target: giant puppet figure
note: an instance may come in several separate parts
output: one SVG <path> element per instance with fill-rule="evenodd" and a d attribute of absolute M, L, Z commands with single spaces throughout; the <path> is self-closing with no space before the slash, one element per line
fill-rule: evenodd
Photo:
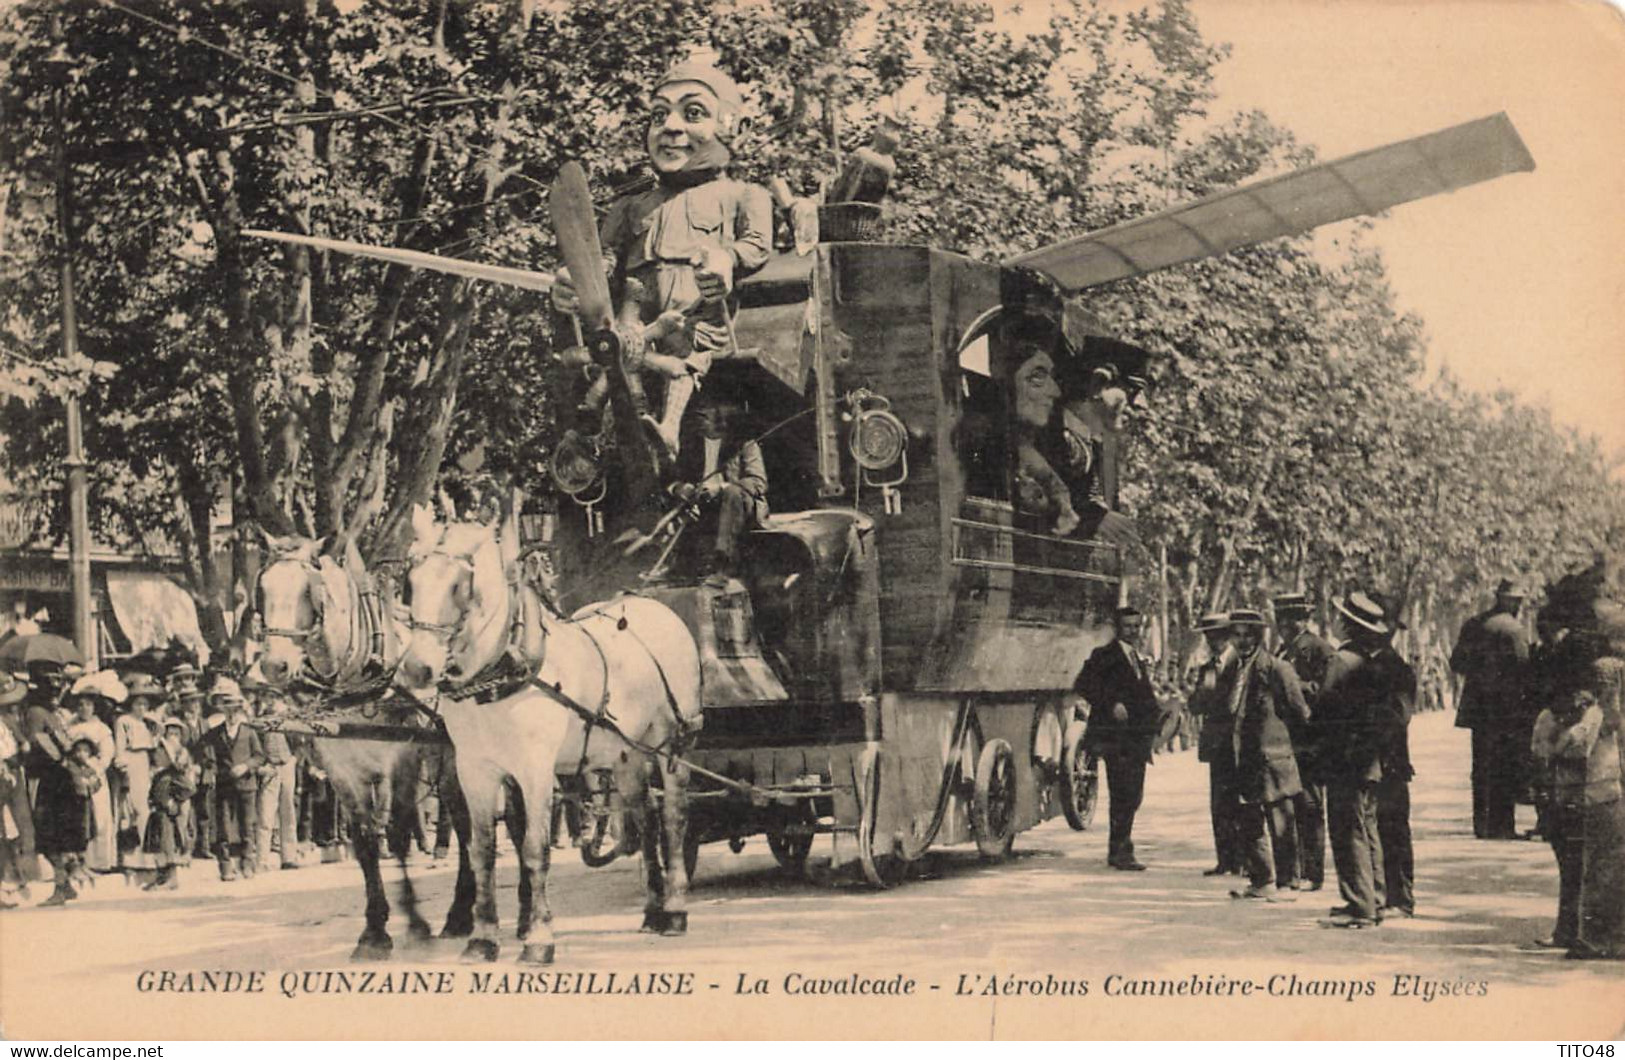
<path fill-rule="evenodd" d="M 665 378 L 665 404 L 658 420 L 639 408 L 673 460 L 677 456 L 682 415 L 716 353 L 731 342 L 727 300 L 737 281 L 761 268 L 771 250 L 772 203 L 767 189 L 725 176 L 744 101 L 737 86 L 725 73 L 703 63 L 685 62 L 673 67 L 653 88 L 646 143 L 656 186 L 623 196 L 611 205 L 600 232 L 622 329 L 641 327 L 643 334 L 631 340 L 628 363 Z M 552 295 L 557 309 L 575 313 L 579 302 L 567 271 L 562 269 Z M 590 408 L 600 407 L 607 380 L 601 376 L 587 397 Z M 639 401 L 635 371 L 627 373 Z"/>

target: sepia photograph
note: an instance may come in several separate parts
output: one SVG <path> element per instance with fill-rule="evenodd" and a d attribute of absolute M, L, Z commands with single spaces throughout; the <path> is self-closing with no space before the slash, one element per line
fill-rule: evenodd
<path fill-rule="evenodd" d="M 1599 0 L 0 0 L 0 1037 L 12 1042 L 709 1040 L 1562 1041 L 1607 1058 L 1625 1033 L 1625 128 L 1625 11 Z"/>

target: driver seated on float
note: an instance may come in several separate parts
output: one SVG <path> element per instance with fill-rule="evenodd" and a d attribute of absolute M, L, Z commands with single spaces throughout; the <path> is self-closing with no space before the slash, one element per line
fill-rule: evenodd
<path fill-rule="evenodd" d="M 755 439 L 743 435 L 741 403 L 713 387 L 699 393 L 697 430 L 681 446 L 676 468 L 678 494 L 706 508 L 707 519 L 714 503 L 716 526 L 707 585 L 720 588 L 738 574 L 739 543 L 743 534 L 764 525 L 768 515 L 768 478 L 761 448 Z"/>

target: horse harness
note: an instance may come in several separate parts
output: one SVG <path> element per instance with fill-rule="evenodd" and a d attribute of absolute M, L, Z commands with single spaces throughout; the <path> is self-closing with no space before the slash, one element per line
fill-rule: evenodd
<path fill-rule="evenodd" d="M 392 668 L 385 656 L 386 620 L 381 596 L 374 585 L 356 587 L 360 605 L 352 619 L 352 653 L 356 644 L 365 641 L 365 653 L 354 670 L 355 675 L 369 677 L 365 689 L 371 695 L 387 684 Z M 331 596 L 318 561 L 300 560 L 311 602 L 313 621 L 309 628 L 264 626 L 263 633 L 267 638 L 277 637 L 301 643 L 318 635 L 326 623 Z M 311 654 L 307 648 L 301 682 L 329 693 L 336 693 L 346 666 L 335 659 L 332 674 L 322 674 L 312 666 Z M 263 589 L 257 582 L 255 608 L 264 620 Z M 263 569 L 258 578 L 262 581 L 265 573 Z"/>
<path fill-rule="evenodd" d="M 649 745 L 627 734 L 608 710 L 611 696 L 608 658 L 598 637 L 580 625 L 585 618 L 608 617 L 607 610 L 615 601 L 607 601 L 573 618 L 566 618 L 545 592 L 533 588 L 539 603 L 561 620 L 579 628 L 596 652 L 600 664 L 602 692 L 596 709 L 587 707 L 563 691 L 561 682 L 548 683 L 535 675 L 541 660 L 528 658 L 522 650 L 525 622 L 523 592 L 518 564 L 508 564 L 504 572 L 509 592 L 509 611 L 506 647 L 497 659 L 465 682 L 441 682 L 438 691 L 453 699 L 487 704 L 513 696 L 526 687 L 537 690 L 581 719 L 586 728 L 581 755 L 576 768 L 577 778 L 585 773 L 592 731 L 603 729 L 638 751 L 665 759 L 669 769 L 676 769 L 679 751 L 686 743 L 694 726 L 682 716 L 671 684 L 657 656 L 630 625 L 624 613 L 615 619 L 616 631 L 629 633 L 649 659 L 661 681 L 667 703 L 676 724 L 672 735 L 659 745 Z M 461 627 L 456 623 L 426 623 L 409 616 L 407 622 L 410 628 L 429 632 L 449 640 Z M 443 551 L 439 553 L 473 571 L 472 557 Z"/>

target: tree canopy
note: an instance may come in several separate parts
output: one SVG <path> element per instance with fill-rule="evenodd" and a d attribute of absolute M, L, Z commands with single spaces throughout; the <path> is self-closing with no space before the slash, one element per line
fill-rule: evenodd
<path fill-rule="evenodd" d="M 185 0 L 71 0 L 17 3 L 0 14 L 0 399 L 6 402 L 4 475 L 22 490 L 46 493 L 62 476 L 61 396 L 80 393 L 88 416 L 94 526 L 102 541 L 137 544 L 159 534 L 182 549 L 201 600 L 226 596 L 212 559 L 211 514 L 230 504 L 237 523 L 354 537 L 372 557 L 395 553 L 411 507 L 475 458 L 533 480 L 553 424 L 546 355 L 553 342 L 543 296 L 244 238 L 245 227 L 309 232 L 540 269 L 557 267 L 544 190 L 564 159 L 583 161 L 604 204 L 642 160 L 642 102 L 653 77 L 692 46 L 709 47 L 748 90 L 755 124 L 736 147 L 739 175 L 815 192 L 884 113 L 904 127 L 895 193 L 885 215 L 892 236 L 994 259 L 1312 160 L 1313 151 L 1261 113 L 1211 114 L 1223 45 L 1206 41 L 1183 0 L 1148 0 L 1142 8 L 1065 0 L 1018 24 L 993 5 L 955 0 L 578 0 L 569 4 L 329 3 L 204 4 Z M 1124 496 L 1148 543 L 1168 556 L 1182 615 L 1269 589 L 1372 581 L 1411 601 L 1461 602 L 1504 571 L 1550 578 L 1620 539 L 1625 497 L 1595 443 L 1506 394 L 1474 395 L 1449 378 L 1423 379 L 1427 337 L 1422 321 L 1399 313 L 1363 221 L 1091 291 L 1087 308 L 1112 330 L 1158 354 L 1149 409 L 1136 421 Z M 60 362 L 56 266 L 68 252 L 79 277 L 82 359 Z M 58 122 L 72 184 L 69 235 L 55 206 Z M 66 512 L 46 506 L 38 535 L 60 535 Z"/>

